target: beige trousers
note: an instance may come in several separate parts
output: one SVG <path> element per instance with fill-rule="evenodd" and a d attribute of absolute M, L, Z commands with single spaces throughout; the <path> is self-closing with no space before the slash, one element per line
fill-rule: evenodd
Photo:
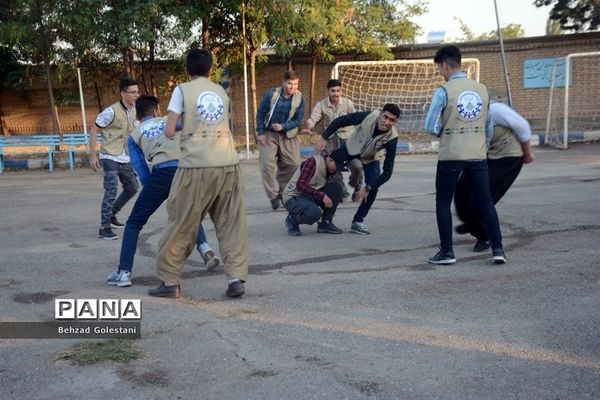
<path fill-rule="evenodd" d="M 157 265 L 157 275 L 162 281 L 173 284 L 179 283 L 183 265 L 195 247 L 200 223 L 208 213 L 215 226 L 220 253 L 223 258 L 225 272 L 231 278 L 237 278 L 245 282 L 248 272 L 248 247 L 247 230 L 243 191 L 243 180 L 240 165 L 222 167 L 206 168 L 179 168 L 174 177 L 167 203 L 168 221 L 158 245 Z"/>
<path fill-rule="evenodd" d="M 289 140 L 284 133 L 266 132 L 266 141 L 265 145 L 259 145 L 259 161 L 260 165 L 262 182 L 267 196 L 270 199 L 276 198 L 283 190 L 301 163 L 299 138 L 295 137 Z"/>

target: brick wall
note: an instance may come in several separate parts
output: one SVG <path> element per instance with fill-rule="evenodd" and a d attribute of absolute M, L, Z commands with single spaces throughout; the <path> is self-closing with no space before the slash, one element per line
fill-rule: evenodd
<path fill-rule="evenodd" d="M 591 33 L 515 39 L 504 41 L 514 107 L 539 128 L 543 127 L 548 106 L 549 89 L 523 89 L 523 67 L 525 59 L 559 57 L 576 52 L 597 51 L 600 47 L 600 31 Z M 52 131 L 52 122 L 49 116 L 47 92 L 41 79 L 33 79 L 29 98 L 25 99 L 10 90 L 0 90 L 0 103 L 3 127 L 8 134 L 28 134 Z M 492 42 L 459 43 L 464 58 L 479 58 L 481 66 L 480 80 L 490 88 L 505 94 L 504 76 L 499 44 Z M 258 65 L 257 80 L 257 101 L 259 102 L 265 90 L 281 84 L 286 65 L 282 59 L 272 55 L 267 63 Z M 231 79 L 231 97 L 234 133 L 239 144 L 243 143 L 245 138 L 244 95 L 243 77 L 234 75 Z M 440 45 L 434 44 L 394 47 L 394 53 L 397 59 L 431 59 Z M 60 121 L 64 131 L 83 131 L 80 106 L 76 104 L 71 106 L 59 106 Z M 316 95 L 313 103 L 326 95 L 325 85 L 336 61 L 360 60 L 364 59 L 345 55 L 332 62 L 320 62 L 317 67 Z M 162 63 L 157 66 L 157 81 L 161 88 L 160 102 L 164 113 L 169 97 L 169 90 L 173 85 L 172 64 Z M 107 74 L 107 79 L 99 83 L 102 108 L 119 99 L 118 79 Z M 98 112 L 98 102 L 93 85 L 88 80 L 84 92 L 88 128 Z M 301 75 L 299 88 L 308 99 L 310 88 L 310 59 L 300 57 L 296 62 L 296 69 Z M 74 70 L 72 80 L 56 87 L 61 90 L 68 90 L 78 98 L 76 75 Z M 582 100 L 589 106 L 600 110 L 600 96 L 593 96 Z M 591 79 L 589 85 L 598 85 L 595 79 Z M 250 135 L 254 133 L 254 127 L 250 125 Z M 309 108 L 304 115 L 307 119 Z M 249 123 L 253 125 L 253 115 Z M 251 101 L 249 86 L 249 101 Z"/>

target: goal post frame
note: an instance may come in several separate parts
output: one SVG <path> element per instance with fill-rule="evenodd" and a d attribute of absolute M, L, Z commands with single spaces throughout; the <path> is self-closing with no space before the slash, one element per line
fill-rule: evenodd
<path fill-rule="evenodd" d="M 595 52 L 590 52 L 572 53 L 567 55 L 565 59 L 565 79 L 564 102 L 564 110 L 563 133 L 563 141 L 564 149 L 568 149 L 568 125 L 569 113 L 568 114 L 569 107 L 569 89 L 571 85 L 571 60 L 574 58 L 592 56 L 600 56 L 600 50 Z"/>
<path fill-rule="evenodd" d="M 435 147 L 438 138 L 427 133 L 424 126 L 427 112 L 435 89 L 445 82 L 432 59 L 427 59 L 411 59 L 380 61 L 340 61 L 331 68 L 331 79 L 342 79 L 343 92 L 345 96 L 353 101 L 357 111 L 363 111 L 377 109 L 387 103 L 398 104 L 404 116 L 397 123 L 396 127 L 404 140 L 418 147 Z M 462 68 L 468 77 L 476 81 L 480 80 L 480 61 L 476 58 L 464 58 Z"/>
<path fill-rule="evenodd" d="M 380 61 L 351 61 L 337 62 L 332 69 L 331 76 L 332 79 L 338 79 L 339 75 L 339 66 L 352 65 L 382 65 L 409 64 L 417 62 L 425 64 L 432 64 L 435 62 L 431 59 L 410 59 L 408 60 L 402 60 Z M 479 59 L 475 58 L 467 58 L 462 60 L 462 62 L 468 62 L 476 64 L 476 76 L 471 78 L 479 82 L 480 74 L 480 63 Z"/>

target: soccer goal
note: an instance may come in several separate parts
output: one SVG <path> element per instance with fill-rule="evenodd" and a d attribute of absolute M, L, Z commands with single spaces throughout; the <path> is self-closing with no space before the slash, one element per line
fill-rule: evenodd
<path fill-rule="evenodd" d="M 332 71 L 332 78 L 341 80 L 343 84 L 343 94 L 355 103 L 357 111 L 363 111 L 381 108 L 385 103 L 393 103 L 398 105 L 403 113 L 397 125 L 399 132 L 403 135 L 405 140 L 429 142 L 438 139 L 424 132 L 424 122 L 434 90 L 444 81 L 433 60 L 423 60 L 368 61 L 362 62 L 340 62 L 335 65 Z M 479 81 L 480 64 L 478 59 L 462 59 L 463 69 L 469 78 Z"/>
<path fill-rule="evenodd" d="M 593 140 L 600 139 L 600 81 L 597 77 L 600 73 L 600 52 L 571 53 L 567 57 L 558 59 L 554 62 L 551 73 L 548 108 L 544 143 L 548 145 L 563 149 L 568 149 L 568 142 Z"/>

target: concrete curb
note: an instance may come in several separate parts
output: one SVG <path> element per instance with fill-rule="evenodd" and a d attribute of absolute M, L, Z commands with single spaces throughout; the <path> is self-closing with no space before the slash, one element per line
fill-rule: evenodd
<path fill-rule="evenodd" d="M 439 140 L 428 142 L 399 142 L 397 146 L 397 153 L 403 154 L 434 153 L 438 151 L 439 145 Z M 4 159 L 4 168 L 8 170 L 48 169 L 48 163 L 47 158 L 39 159 L 14 160 Z M 594 132 L 574 133 L 568 135 L 568 142 L 580 142 L 600 140 L 600 131 L 592 131 Z M 531 142 L 532 146 L 544 145 L 544 134 L 532 134 Z M 314 152 L 314 146 L 301 146 L 301 156 L 306 157 L 311 156 Z M 69 164 L 68 159 L 64 158 L 55 163 L 55 168 L 60 168 L 69 169 Z M 240 160 L 247 160 L 247 155 L 245 149 L 237 152 Z M 258 159 L 258 150 L 251 150 L 249 159 Z M 79 165 L 87 162 L 87 158 L 75 158 L 75 164 Z"/>

